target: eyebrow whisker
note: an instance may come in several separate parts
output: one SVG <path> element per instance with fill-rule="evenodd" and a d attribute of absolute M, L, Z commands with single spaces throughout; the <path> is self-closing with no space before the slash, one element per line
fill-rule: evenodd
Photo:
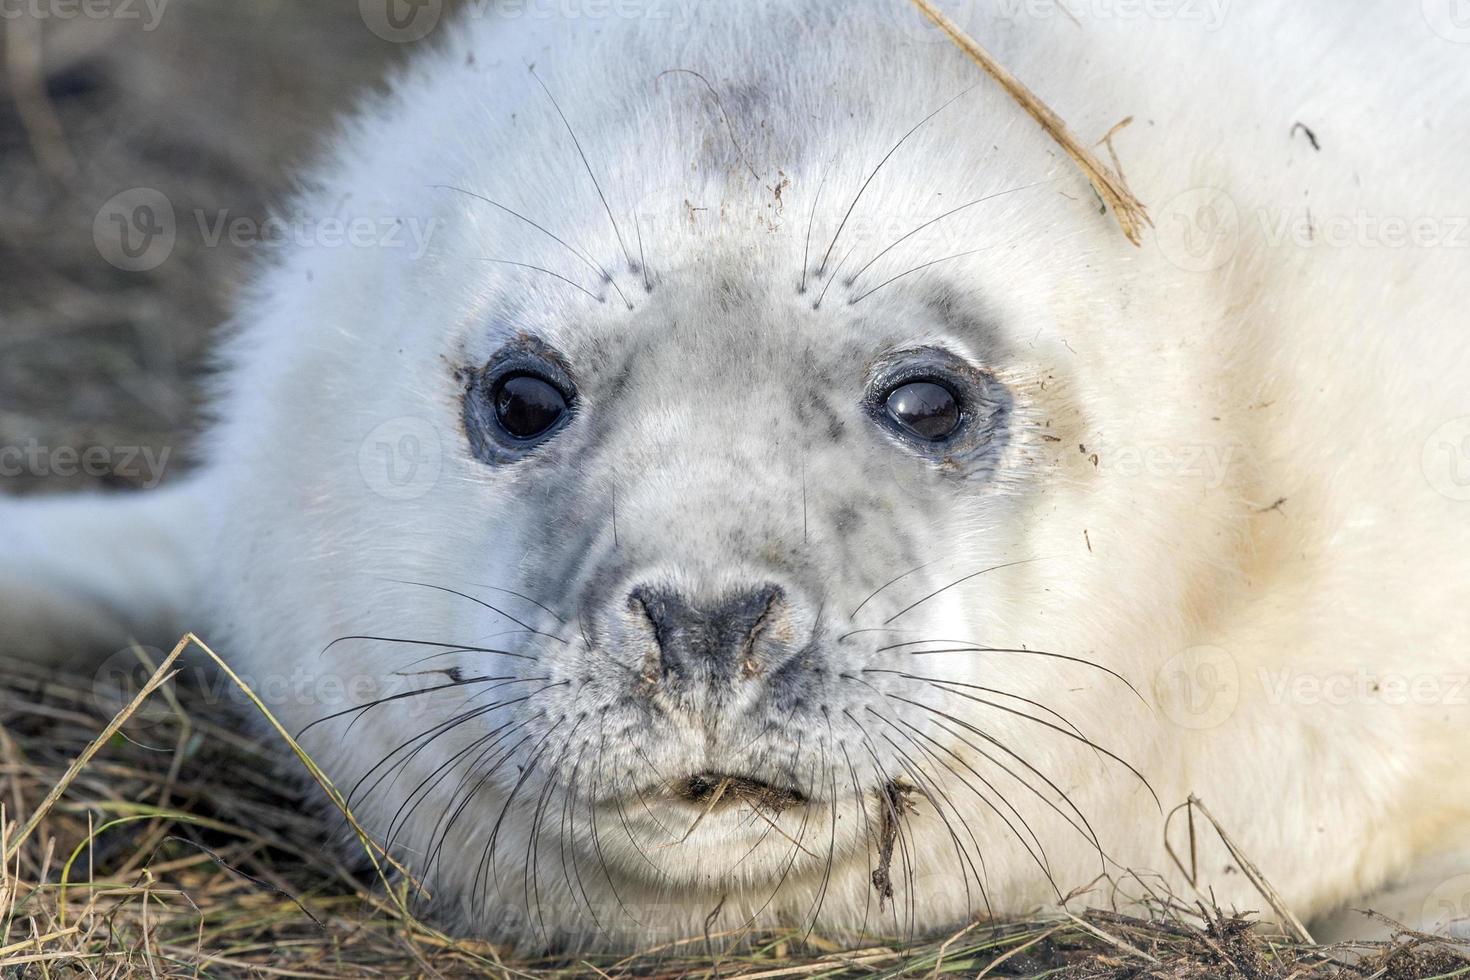
<path fill-rule="evenodd" d="M 848 285 L 852 286 L 875 263 L 894 248 L 921 231 L 955 214 L 982 203 L 1022 191 L 1056 182 L 1056 177 L 997 192 L 975 199 L 943 213 L 920 224 L 879 251 L 849 278 Z"/>
<path fill-rule="evenodd" d="M 888 279 L 849 301 L 850 305 L 857 304 L 867 297 L 900 279 L 934 265 L 986 251 L 993 246 L 989 246 L 949 255 L 923 263 Z"/>
<path fill-rule="evenodd" d="M 564 124 L 573 143 L 604 207 L 628 266 L 632 268 L 633 262 L 616 219 L 582 147 L 581 143 L 559 103 L 548 87 L 536 72 L 533 65 L 528 70 L 546 95 Z"/>
<path fill-rule="evenodd" d="M 491 198 L 454 185 L 442 184 L 434 184 L 430 187 L 437 189 L 451 190 L 495 207 L 531 226 L 564 247 L 585 264 L 599 274 L 602 280 L 610 284 L 627 306 L 632 309 L 632 304 L 623 293 L 612 276 L 598 263 L 583 251 L 573 246 L 541 224 L 521 213 Z"/>
<path fill-rule="evenodd" d="M 928 114 L 895 143 L 869 174 L 854 197 L 828 247 L 819 268 L 819 274 L 825 271 L 832 252 L 840 235 L 845 228 L 860 199 L 878 173 L 888 161 L 908 139 L 928 122 L 950 105 L 977 87 L 972 85 L 954 96 Z"/>
<path fill-rule="evenodd" d="M 521 268 L 546 274 L 567 284 L 578 290 L 599 303 L 606 303 L 605 297 L 599 296 L 573 280 L 567 277 L 541 266 L 504 259 L 483 257 L 479 260 Z"/>

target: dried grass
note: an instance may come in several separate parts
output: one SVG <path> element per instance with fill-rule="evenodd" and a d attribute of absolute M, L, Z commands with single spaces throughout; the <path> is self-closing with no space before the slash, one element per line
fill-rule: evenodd
<path fill-rule="evenodd" d="M 1131 122 L 1131 117 L 1118 123 L 1100 142 L 1108 147 L 1115 169 L 1110 169 L 1073 135 L 1063 119 L 930 0 L 911 0 L 917 7 L 966 54 L 1006 91 L 1058 144 L 1079 167 L 1116 218 L 1126 237 L 1136 246 L 1141 244 L 1143 229 L 1152 225 L 1146 206 L 1136 198 L 1128 187 L 1111 141 L 1113 134 Z"/>
<path fill-rule="evenodd" d="M 0 673 L 0 839 L 5 871 L 0 887 L 0 976 L 300 977 L 697 977 L 701 978 L 1019 976 L 1074 978 L 1141 978 L 1281 980 L 1368 978 L 1387 980 L 1470 977 L 1467 950 L 1406 932 L 1397 944 L 1331 948 L 1308 946 L 1209 907 L 1160 909 L 1151 920 L 1098 909 L 1069 917 L 1010 923 L 975 922 L 949 936 L 846 952 L 819 934 L 789 933 L 764 936 L 735 953 L 712 948 L 704 937 L 664 945 L 637 956 L 519 959 L 482 942 L 447 935 L 416 917 L 406 876 L 353 820 L 340 794 L 248 690 L 241 703 L 266 721 L 264 727 L 181 683 L 175 668 L 188 645 L 214 655 L 188 636 L 121 710 L 109 718 L 90 678 L 56 676 L 9 664 Z M 311 778 L 293 781 L 272 775 L 283 760 Z M 319 815 L 336 811 L 338 835 Z"/>

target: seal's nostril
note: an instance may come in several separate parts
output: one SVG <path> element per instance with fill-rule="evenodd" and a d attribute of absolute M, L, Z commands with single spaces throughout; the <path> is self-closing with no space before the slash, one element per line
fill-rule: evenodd
<path fill-rule="evenodd" d="M 771 619 L 784 611 L 784 591 L 772 583 L 723 597 L 715 603 L 693 603 L 671 588 L 647 585 L 637 587 L 629 593 L 629 610 L 640 610 L 652 626 L 659 653 L 662 676 L 681 675 L 701 668 L 715 676 L 728 675 L 738 668 L 746 677 L 760 673 L 758 652 L 763 635 Z"/>

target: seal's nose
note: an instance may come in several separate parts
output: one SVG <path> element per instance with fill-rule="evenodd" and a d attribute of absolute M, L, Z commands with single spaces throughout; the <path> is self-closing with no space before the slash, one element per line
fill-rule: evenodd
<path fill-rule="evenodd" d="M 716 679 L 758 676 L 782 658 L 790 632 L 787 600 L 784 591 L 777 585 L 766 584 L 727 595 L 713 603 L 695 604 L 673 589 L 649 585 L 638 586 L 629 593 L 629 609 L 643 614 L 652 625 L 657 647 L 657 658 L 645 664 L 644 676 L 651 682 L 667 681 L 676 683 L 695 675 Z"/>

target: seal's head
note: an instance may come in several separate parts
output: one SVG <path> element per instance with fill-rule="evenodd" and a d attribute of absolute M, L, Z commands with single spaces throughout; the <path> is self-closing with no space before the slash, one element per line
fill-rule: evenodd
<path fill-rule="evenodd" d="M 220 467 L 238 476 L 224 548 L 241 565 L 238 604 L 280 613 L 232 616 L 260 663 L 306 667 L 308 690 L 274 697 L 366 821 L 448 906 L 484 932 L 540 943 L 808 922 L 857 933 L 936 927 L 987 907 L 1030 908 L 1098 875 L 1103 847 L 1127 842 L 1153 802 L 1100 733 L 1139 709 L 1122 649 L 1167 648 L 1168 610 L 1202 555 L 1177 546 L 1210 526 L 1213 487 L 1148 473 L 1107 490 L 1094 435 L 1176 445 L 1210 412 L 1190 359 L 1138 324 L 1193 308 L 1142 286 L 1138 260 L 1048 142 L 1003 94 L 976 87 L 970 65 L 926 44 L 896 63 L 884 55 L 895 29 L 875 15 L 772 6 L 764 33 L 780 50 L 752 45 L 734 11 L 711 12 L 692 52 L 655 30 L 629 29 L 613 57 L 596 37 L 557 40 L 567 58 L 550 65 L 534 36 L 521 48 L 477 24 L 366 122 L 326 174 L 327 200 L 383 227 L 425 231 L 426 249 L 299 249 L 264 281 L 255 330 L 242 340 Z M 1153 514 L 1128 541 L 1115 531 L 1143 498 Z M 1101 804 L 1117 818 L 1108 841 L 1093 828 Z M 820 28 L 820 52 L 798 41 Z"/>

